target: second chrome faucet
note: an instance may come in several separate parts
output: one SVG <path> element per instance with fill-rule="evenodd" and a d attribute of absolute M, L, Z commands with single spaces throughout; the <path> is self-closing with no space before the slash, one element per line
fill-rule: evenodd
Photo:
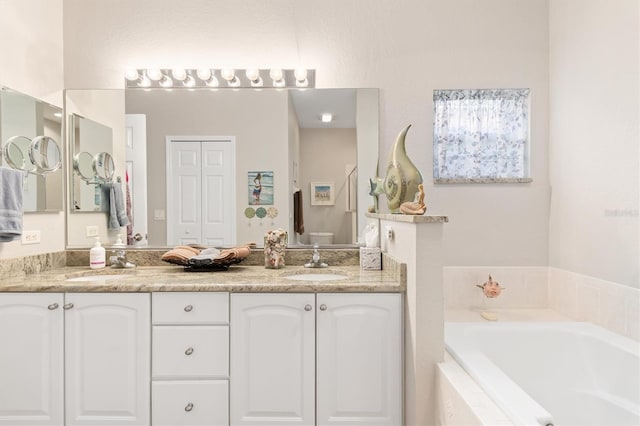
<path fill-rule="evenodd" d="M 313 253 L 311 261 L 305 264 L 304 267 L 307 268 L 324 268 L 328 267 L 328 263 L 321 262 L 320 257 L 319 249 L 319 245 L 316 243 L 313 247 Z"/>

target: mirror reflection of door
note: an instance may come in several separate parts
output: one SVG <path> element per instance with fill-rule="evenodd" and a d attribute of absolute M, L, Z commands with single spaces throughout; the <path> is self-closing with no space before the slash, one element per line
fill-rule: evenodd
<path fill-rule="evenodd" d="M 173 137 L 167 136 L 167 241 L 169 245 L 203 244 L 218 247 L 235 245 L 235 205 L 236 201 L 235 188 L 235 141 L 231 138 Z"/>
<path fill-rule="evenodd" d="M 147 163 L 146 158 L 147 154 L 146 149 L 147 142 L 146 131 L 146 116 L 143 114 L 126 114 L 126 169 L 131 201 L 132 222 L 131 235 L 127 235 L 127 244 L 140 245 L 147 245 L 148 239 L 147 214 Z"/>

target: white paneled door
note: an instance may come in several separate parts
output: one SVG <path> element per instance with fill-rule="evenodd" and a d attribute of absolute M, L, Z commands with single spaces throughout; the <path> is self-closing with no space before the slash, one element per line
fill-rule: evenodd
<path fill-rule="evenodd" d="M 230 137 L 201 140 L 190 138 L 167 137 L 167 241 L 169 245 L 179 245 L 198 243 L 212 246 L 235 245 L 235 140 Z"/>

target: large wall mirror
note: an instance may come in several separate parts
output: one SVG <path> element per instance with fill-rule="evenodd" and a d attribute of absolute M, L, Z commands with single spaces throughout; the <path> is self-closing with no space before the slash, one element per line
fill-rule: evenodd
<path fill-rule="evenodd" d="M 62 165 L 62 145 L 60 144 L 62 132 L 62 109 L 5 87 L 0 87 L 0 153 L 1 165 L 26 172 L 23 190 L 23 205 L 25 213 L 36 212 L 57 212 L 63 210 L 63 174 L 60 170 Z"/>
<path fill-rule="evenodd" d="M 126 150 L 126 174 L 133 207 L 134 235 L 147 236 L 136 243 L 162 247 L 194 241 L 211 242 L 205 234 L 207 226 L 222 216 L 220 200 L 209 195 L 217 183 L 234 189 L 230 197 L 232 217 L 228 224 L 236 230 L 232 239 L 216 245 L 255 242 L 261 247 L 266 230 L 278 227 L 288 230 L 290 245 L 309 244 L 311 233 L 332 234 L 334 245 L 354 245 L 358 240 L 367 207 L 372 203 L 367 182 L 376 174 L 378 154 L 378 89 L 232 90 L 149 90 L 127 89 L 124 93 L 125 130 L 123 140 L 114 139 L 114 146 L 123 145 Z M 206 171 L 216 167 L 221 156 L 208 148 L 229 140 L 233 146 L 233 174 L 221 180 Z M 296 235 L 293 193 L 301 189 L 304 233 Z M 331 203 L 315 203 L 313 189 L 326 187 L 331 189 Z M 188 225 L 187 236 L 168 236 L 168 222 Z M 261 177 L 261 198 L 256 200 L 254 193 L 257 174 Z M 322 122 L 323 113 L 332 113 L 331 121 Z M 177 182 L 190 181 L 181 191 Z M 173 185 L 175 189 L 171 203 L 169 189 Z M 81 90 L 66 91 L 68 97 Z"/>

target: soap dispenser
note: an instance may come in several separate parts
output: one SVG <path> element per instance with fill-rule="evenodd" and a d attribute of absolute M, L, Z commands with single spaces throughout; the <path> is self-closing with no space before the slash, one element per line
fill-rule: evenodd
<path fill-rule="evenodd" d="M 105 248 L 101 246 L 100 239 L 99 237 L 96 237 L 96 241 L 94 245 L 90 251 L 90 269 L 101 269 L 105 267 L 106 263 L 105 259 L 106 257 Z"/>
<path fill-rule="evenodd" d="M 116 240 L 113 245 L 114 248 L 119 247 L 124 247 L 126 246 L 122 239 L 122 234 L 118 234 Z"/>

